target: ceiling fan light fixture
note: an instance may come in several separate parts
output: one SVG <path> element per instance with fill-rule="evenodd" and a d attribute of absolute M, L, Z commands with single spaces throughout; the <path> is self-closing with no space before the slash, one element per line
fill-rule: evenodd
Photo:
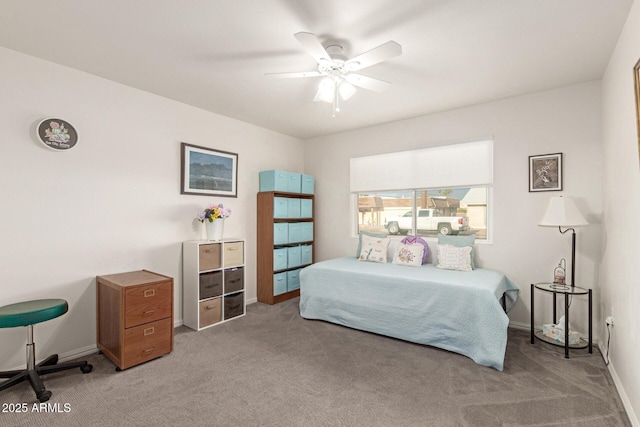
<path fill-rule="evenodd" d="M 347 100 L 352 97 L 356 90 L 355 86 L 354 86 L 345 80 L 342 80 L 339 85 L 338 90 L 340 96 L 343 100 Z"/>
<path fill-rule="evenodd" d="M 335 95 L 335 91 L 336 83 L 334 79 L 330 77 L 326 77 L 320 81 L 316 95 L 315 100 L 329 103 L 333 103 Z"/>
<path fill-rule="evenodd" d="M 317 71 L 305 72 L 273 73 L 267 73 L 268 76 L 278 78 L 324 77 L 318 86 L 314 101 L 321 101 L 333 104 L 334 118 L 336 113 L 340 111 L 340 101 L 349 99 L 355 93 L 356 87 L 380 93 L 390 86 L 389 82 L 358 74 L 353 73 L 402 54 L 402 47 L 394 41 L 389 41 L 350 59 L 345 55 L 343 47 L 339 45 L 333 45 L 323 46 L 314 34 L 307 32 L 298 32 L 293 35 L 314 59 L 318 65 Z"/>

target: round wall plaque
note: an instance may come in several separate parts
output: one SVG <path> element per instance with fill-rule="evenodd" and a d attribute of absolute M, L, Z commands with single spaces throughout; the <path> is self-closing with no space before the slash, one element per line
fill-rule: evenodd
<path fill-rule="evenodd" d="M 68 122 L 64 120 L 55 118 L 48 118 L 41 121 L 38 125 L 36 130 L 39 141 L 49 148 L 59 151 L 64 151 L 72 148 L 78 143 L 78 135 L 74 127 Z"/>

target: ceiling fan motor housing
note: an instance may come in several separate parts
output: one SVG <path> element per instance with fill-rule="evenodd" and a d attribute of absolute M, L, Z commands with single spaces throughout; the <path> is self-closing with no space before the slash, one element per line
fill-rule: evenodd
<path fill-rule="evenodd" d="M 326 47 L 326 51 L 329 56 L 329 59 L 320 62 L 318 68 L 319 72 L 324 75 L 338 77 L 343 75 L 349 72 L 349 67 L 344 65 L 347 59 L 343 54 L 344 50 L 342 46 L 338 45 L 331 45 Z"/>

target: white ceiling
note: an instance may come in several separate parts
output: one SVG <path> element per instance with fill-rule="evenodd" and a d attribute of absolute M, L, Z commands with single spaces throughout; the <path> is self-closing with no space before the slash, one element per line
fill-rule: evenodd
<path fill-rule="evenodd" d="M 179 0 L 3 0 L 0 9 L 0 45 L 220 114 L 303 139 L 462 107 L 479 103 L 601 78 L 633 0 Z M 360 90 L 342 105 L 342 111 L 332 118 L 332 105 L 313 101 L 319 79 L 268 79 L 264 73 L 316 70 L 316 63 L 292 35 L 300 30 L 315 33 L 322 42 L 340 40 L 350 58 L 392 39 L 400 44 L 403 55 L 363 70 L 362 74 L 394 83 L 384 94 Z"/>

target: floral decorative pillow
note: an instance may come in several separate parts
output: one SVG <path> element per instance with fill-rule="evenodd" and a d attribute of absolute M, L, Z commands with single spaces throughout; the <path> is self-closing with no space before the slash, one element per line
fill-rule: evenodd
<path fill-rule="evenodd" d="M 423 249 L 422 261 L 423 265 L 426 261 L 429 253 L 429 248 L 427 243 L 425 240 L 418 236 L 405 236 L 407 237 L 403 238 L 401 242 L 405 244 L 415 244 L 417 243 L 422 245 L 424 250 Z"/>
<path fill-rule="evenodd" d="M 423 255 L 424 251 L 424 247 L 421 243 L 405 244 L 402 243 L 397 245 L 392 262 L 394 264 L 408 266 L 420 267 L 422 263 Z"/>
<path fill-rule="evenodd" d="M 472 271 L 471 262 L 471 252 L 472 248 L 470 246 L 458 247 L 447 244 L 438 244 L 437 247 L 438 256 L 436 267 L 443 269 L 462 271 Z"/>
<path fill-rule="evenodd" d="M 362 235 L 362 242 L 360 254 L 358 258 L 361 261 L 368 261 L 382 263 L 387 263 L 387 248 L 389 244 L 389 239 L 385 237 L 386 238 L 375 237 L 366 235 Z"/>

